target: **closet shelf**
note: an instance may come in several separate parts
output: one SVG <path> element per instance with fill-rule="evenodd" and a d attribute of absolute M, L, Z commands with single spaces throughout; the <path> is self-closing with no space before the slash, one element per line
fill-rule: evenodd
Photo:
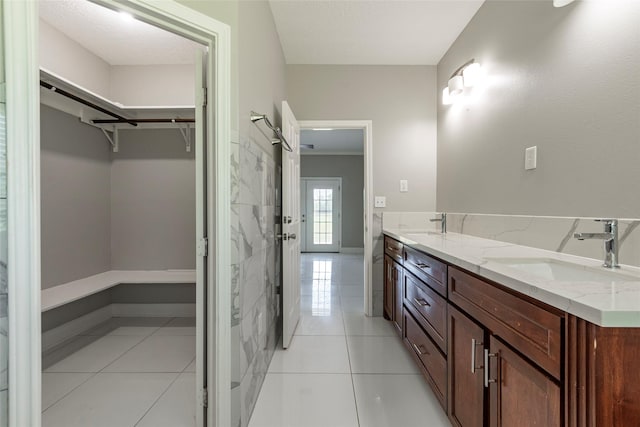
<path fill-rule="evenodd" d="M 50 310 L 121 284 L 158 284 L 162 283 L 183 284 L 192 284 L 196 282 L 196 274 L 195 270 L 112 270 L 70 282 L 52 287 L 41 291 L 41 311 L 44 312 Z"/>

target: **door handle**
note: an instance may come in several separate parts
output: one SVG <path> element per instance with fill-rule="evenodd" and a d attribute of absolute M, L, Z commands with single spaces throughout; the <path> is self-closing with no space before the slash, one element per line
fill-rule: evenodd
<path fill-rule="evenodd" d="M 293 240 L 295 240 L 297 237 L 295 233 L 291 233 L 289 234 L 288 235 L 288 239 Z"/>

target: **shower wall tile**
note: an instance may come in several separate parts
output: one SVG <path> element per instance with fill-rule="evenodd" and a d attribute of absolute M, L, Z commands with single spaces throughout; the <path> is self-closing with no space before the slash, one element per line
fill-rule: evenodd
<path fill-rule="evenodd" d="M 281 282 L 280 259 L 280 243 L 276 238 L 276 224 L 280 222 L 280 190 L 281 170 L 271 155 L 250 138 L 241 138 L 236 151 L 232 150 L 231 158 L 232 166 L 232 258 L 235 268 L 231 270 L 237 280 L 237 285 L 232 287 L 232 322 L 235 329 L 232 340 L 234 362 L 232 388 L 232 425 L 243 427 L 247 425 L 279 338 L 279 297 L 277 289 Z M 234 161 L 237 165 L 236 179 L 233 170 Z M 234 188 L 234 178 L 237 185 L 237 192 Z"/>

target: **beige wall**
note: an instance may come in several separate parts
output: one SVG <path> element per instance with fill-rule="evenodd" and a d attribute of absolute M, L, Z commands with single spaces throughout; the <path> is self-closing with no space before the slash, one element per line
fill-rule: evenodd
<path fill-rule="evenodd" d="M 432 66 L 350 66 L 320 65 L 287 65 L 287 96 L 294 112 L 299 120 L 373 120 L 373 195 L 386 197 L 388 211 L 435 211 L 436 166 L 436 68 Z M 399 193 L 399 182 L 402 178 L 409 181 L 409 193 Z"/>
<path fill-rule="evenodd" d="M 360 155 L 302 155 L 301 160 L 301 177 L 342 177 L 342 237 L 341 247 L 346 248 L 363 248 L 364 244 L 363 203 L 364 175 L 364 158 Z"/>
<path fill-rule="evenodd" d="M 42 105 L 41 114 L 41 267 L 43 289 L 106 271 L 110 268 L 110 146 L 99 129 L 81 123 L 77 118 Z"/>
<path fill-rule="evenodd" d="M 438 66 L 438 90 L 442 91 L 451 72 L 470 58 L 476 58 L 486 69 L 487 77 L 473 104 L 438 107 L 438 189 L 437 211 L 570 216 L 640 217 L 640 199 L 637 194 L 640 177 L 640 29 L 640 3 L 636 1 L 579 1 L 563 8 L 554 8 L 550 1 L 489 1 L 484 4 Z M 524 149 L 535 144 L 538 148 L 538 168 L 533 171 L 524 171 Z"/>

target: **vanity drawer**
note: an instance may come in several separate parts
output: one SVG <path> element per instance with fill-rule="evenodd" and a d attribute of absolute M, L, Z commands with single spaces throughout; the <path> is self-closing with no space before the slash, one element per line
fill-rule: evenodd
<path fill-rule="evenodd" d="M 447 301 L 413 275 L 405 272 L 404 279 L 404 304 L 406 308 L 412 312 L 417 320 L 446 355 L 447 349 Z"/>
<path fill-rule="evenodd" d="M 403 340 L 429 383 L 441 404 L 446 410 L 447 370 L 447 360 L 440 352 L 436 346 L 415 320 L 412 315 L 405 311 L 403 317 Z"/>
<path fill-rule="evenodd" d="M 398 241 L 387 236 L 384 236 L 384 252 L 392 258 L 397 262 L 401 264 L 403 263 L 403 244 Z"/>
<path fill-rule="evenodd" d="M 563 319 L 562 313 L 550 307 L 546 309 L 537 304 L 532 303 L 527 296 L 519 296 L 498 286 L 484 281 L 454 267 L 449 267 L 449 300 L 465 311 L 471 316 L 488 328 L 492 334 L 501 338 L 519 351 L 524 354 L 557 379 L 561 379 L 562 353 L 561 355 Z"/>
<path fill-rule="evenodd" d="M 447 296 L 447 265 L 440 261 L 425 254 L 405 246 L 403 255 L 404 259 L 404 267 L 410 271 L 438 292 L 443 296 Z"/>

